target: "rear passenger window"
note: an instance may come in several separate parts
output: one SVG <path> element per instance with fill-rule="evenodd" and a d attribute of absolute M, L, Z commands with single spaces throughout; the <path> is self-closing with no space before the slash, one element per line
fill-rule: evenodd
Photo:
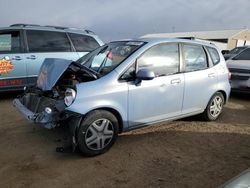
<path fill-rule="evenodd" d="M 20 33 L 17 31 L 13 31 L 15 32 L 11 32 L 1 33 L 0 36 L 0 53 L 15 53 L 20 52 Z"/>
<path fill-rule="evenodd" d="M 78 34 L 70 33 L 68 33 L 70 37 L 77 52 L 89 52 L 95 49 L 100 46 L 94 38 L 90 36 Z"/>
<path fill-rule="evenodd" d="M 207 47 L 209 53 L 211 58 L 214 65 L 218 64 L 220 61 L 220 57 L 216 49 L 211 47 Z"/>
<path fill-rule="evenodd" d="M 204 50 L 202 46 L 190 45 L 183 45 L 184 56 L 185 68 L 186 72 L 201 70 L 205 69 L 208 67 L 207 58 Z"/>
<path fill-rule="evenodd" d="M 163 76 L 176 73 L 179 72 L 179 55 L 178 44 L 161 44 L 156 46 L 155 46 L 146 51 L 137 61 L 138 67 L 138 69 L 141 69 L 146 68 L 154 72 L 156 76 Z"/>
<path fill-rule="evenodd" d="M 29 50 L 31 52 L 70 52 L 71 50 L 71 46 L 67 36 L 66 33 L 62 32 L 44 31 L 32 30 L 28 30 L 27 33 L 27 38 Z"/>

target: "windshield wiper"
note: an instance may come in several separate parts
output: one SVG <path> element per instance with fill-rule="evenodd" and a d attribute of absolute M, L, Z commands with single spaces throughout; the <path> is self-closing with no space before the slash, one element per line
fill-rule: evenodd
<path fill-rule="evenodd" d="M 100 78 L 101 77 L 100 73 L 97 72 L 91 69 L 86 66 L 79 63 L 74 62 L 74 64 L 78 66 L 79 68 L 84 70 L 86 72 L 91 76 L 96 79 Z"/>

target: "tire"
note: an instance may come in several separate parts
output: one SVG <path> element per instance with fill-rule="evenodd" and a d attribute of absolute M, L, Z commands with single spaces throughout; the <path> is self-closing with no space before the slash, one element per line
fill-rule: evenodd
<path fill-rule="evenodd" d="M 86 156 L 94 156 L 105 153 L 106 152 L 110 149 L 115 142 L 118 136 L 118 129 L 119 125 L 117 119 L 111 112 L 103 110 L 95 110 L 86 115 L 86 116 L 82 122 L 80 127 L 78 131 L 78 146 L 80 151 Z"/>
<path fill-rule="evenodd" d="M 220 92 L 216 92 L 211 98 L 206 108 L 202 114 L 203 119 L 207 121 L 213 121 L 217 120 L 221 113 L 222 113 L 225 102 L 224 96 Z"/>

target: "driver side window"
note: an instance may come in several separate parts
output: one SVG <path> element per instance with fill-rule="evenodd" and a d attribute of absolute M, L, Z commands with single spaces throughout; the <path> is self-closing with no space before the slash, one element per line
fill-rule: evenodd
<path fill-rule="evenodd" d="M 156 76 L 156 77 L 169 75 L 174 74 L 179 72 L 179 51 L 178 44 L 176 43 L 163 43 L 165 44 L 161 44 L 154 46 L 145 52 L 137 61 L 138 66 L 138 70 L 143 69 L 148 69 L 154 72 Z"/>
<path fill-rule="evenodd" d="M 156 77 L 169 75 L 174 74 L 179 72 L 179 48 L 177 43 L 163 43 L 165 44 L 161 44 L 154 46 L 146 51 L 144 54 L 137 59 L 137 63 L 138 69 L 137 71 L 141 69 L 148 69 L 154 72 L 156 76 Z M 120 79 L 123 80 L 130 81 L 135 79 L 135 70 L 136 72 L 135 64 L 133 64 L 121 77 Z"/>
<path fill-rule="evenodd" d="M 200 70 L 206 69 L 208 67 L 207 58 L 204 50 L 202 46 L 194 45 L 183 45 L 184 56 L 185 68 L 186 72 L 188 72 Z"/>

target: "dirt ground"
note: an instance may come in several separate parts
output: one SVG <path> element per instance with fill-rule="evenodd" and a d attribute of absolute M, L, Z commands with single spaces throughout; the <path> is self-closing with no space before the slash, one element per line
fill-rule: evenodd
<path fill-rule="evenodd" d="M 198 118 L 194 117 L 182 120 L 149 127 L 120 135 L 115 145 L 106 154 L 92 158 L 83 157 L 78 153 L 68 154 L 55 152 L 55 148 L 63 144 L 65 136 L 65 129 L 59 128 L 52 130 L 47 130 L 36 125 L 29 123 L 18 114 L 12 106 L 11 102 L 15 94 L 7 94 L 1 95 L 0 106 L 0 187 L 6 188 L 11 187 L 89 187 L 93 188 L 98 187 L 199 187 L 217 187 L 244 170 L 250 167 L 250 95 L 246 95 L 238 94 L 231 97 L 229 102 L 226 106 L 223 114 L 217 122 L 202 122 Z"/>

